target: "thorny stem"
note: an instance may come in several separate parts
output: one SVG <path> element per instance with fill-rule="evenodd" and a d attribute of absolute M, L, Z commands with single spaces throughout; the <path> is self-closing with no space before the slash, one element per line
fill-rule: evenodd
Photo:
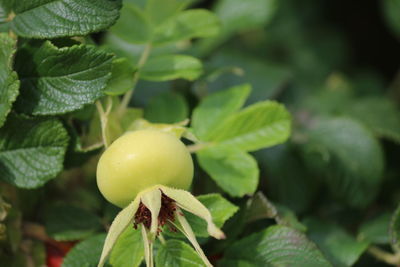
<path fill-rule="evenodd" d="M 133 85 L 131 90 L 130 90 L 124 95 L 118 110 L 118 114 L 122 115 L 128 106 L 133 94 L 138 81 L 140 76 L 140 70 L 144 65 L 149 57 L 152 46 L 151 43 L 150 43 L 145 46 L 145 47 L 139 60 L 137 66 L 138 70 L 134 73 L 133 80 Z"/>
<path fill-rule="evenodd" d="M 400 264 L 400 253 L 393 254 L 385 251 L 375 246 L 371 246 L 370 248 L 369 246 L 368 252 L 377 259 L 382 261 L 390 265 L 399 266 Z"/>

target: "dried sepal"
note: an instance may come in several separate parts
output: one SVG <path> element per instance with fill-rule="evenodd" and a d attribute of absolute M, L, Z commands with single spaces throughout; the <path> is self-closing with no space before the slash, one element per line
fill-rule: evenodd
<path fill-rule="evenodd" d="M 196 198 L 192 194 L 187 191 L 179 189 L 175 189 L 163 186 L 161 187 L 162 192 L 175 201 L 179 207 L 203 219 L 207 222 L 207 230 L 210 235 L 217 239 L 225 239 L 225 234 L 213 223 L 211 214 L 207 208 Z"/>

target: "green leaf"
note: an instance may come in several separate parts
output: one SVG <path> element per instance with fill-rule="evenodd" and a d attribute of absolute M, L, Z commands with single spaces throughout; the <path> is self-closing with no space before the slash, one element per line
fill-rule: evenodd
<path fill-rule="evenodd" d="M 129 2 L 125 2 L 121 10 L 121 15 L 119 19 L 115 25 L 110 28 L 110 32 L 119 38 L 129 43 L 139 43 L 139 44 L 148 42 L 152 37 L 152 32 L 153 30 L 149 19 L 146 13 L 139 8 L 134 4 Z"/>
<path fill-rule="evenodd" d="M 175 123 L 180 122 L 184 120 L 188 117 L 189 110 L 188 105 L 184 97 L 180 94 L 169 91 L 152 98 L 150 102 L 144 111 L 144 115 L 146 119 L 154 123 Z"/>
<path fill-rule="evenodd" d="M 160 55 L 162 56 L 157 56 L 150 59 L 147 62 L 140 72 L 140 77 L 145 80 L 154 81 L 165 81 L 177 79 L 185 79 L 191 81 L 197 79 L 201 75 L 203 71 L 203 67 L 201 61 L 198 59 L 190 56 L 184 55 Z"/>
<path fill-rule="evenodd" d="M 320 183 L 304 168 L 304 164 L 299 157 L 295 148 L 291 143 L 288 143 L 268 149 L 262 150 L 256 153 L 256 158 L 260 164 L 260 168 L 266 170 L 266 176 L 268 180 L 268 186 L 266 194 L 272 199 L 276 200 L 278 203 L 283 204 L 298 213 L 302 213 L 308 209 L 315 199 L 318 187 Z"/>
<path fill-rule="evenodd" d="M 357 101 L 353 101 L 351 104 L 344 112 L 350 116 L 362 122 L 369 128 L 378 136 L 387 138 L 396 142 L 400 144 L 400 113 L 398 109 L 395 104 L 387 98 L 381 97 L 372 97 L 368 98 L 365 98 Z"/>
<path fill-rule="evenodd" d="M 291 130 L 291 116 L 284 106 L 274 101 L 264 101 L 252 105 L 235 114 L 232 115 L 220 124 L 216 129 L 214 133 L 210 136 L 210 140 L 226 145 L 234 146 L 240 149 L 248 151 L 252 151 L 268 147 L 282 143 L 288 139 Z"/>
<path fill-rule="evenodd" d="M 397 250 L 400 248 L 400 205 L 399 205 L 393 214 L 390 222 L 389 231 L 390 240 L 393 247 Z"/>
<path fill-rule="evenodd" d="M 247 84 L 237 86 L 229 89 L 209 95 L 195 108 L 192 118 L 192 126 L 197 137 L 204 141 L 209 141 L 209 136 L 213 134 L 217 126 L 226 119 L 234 112 L 240 109 L 244 104 L 252 88 Z"/>
<path fill-rule="evenodd" d="M 161 246 L 157 253 L 155 262 L 157 267 L 171 267 L 192 266 L 196 266 L 200 267 L 206 266 L 191 246 L 182 241 L 176 240 L 169 240 Z"/>
<path fill-rule="evenodd" d="M 324 254 L 329 261 L 335 266 L 352 266 L 365 251 L 368 247 L 369 243 L 365 241 L 360 242 L 356 240 L 337 225 L 315 219 L 309 219 L 304 222 L 308 227 L 308 235 L 311 240 L 314 241 Z"/>
<path fill-rule="evenodd" d="M 307 133 L 307 143 L 302 146 L 303 154 L 307 164 L 312 171 L 320 176 L 325 178 L 331 192 L 353 207 L 364 207 L 373 200 L 377 193 L 381 183 L 384 165 L 382 149 L 374 136 L 361 124 L 353 120 L 346 118 L 321 118 Z"/>
<path fill-rule="evenodd" d="M 135 229 L 132 227 L 128 227 L 122 234 L 117 241 L 111 253 L 110 260 L 111 265 L 121 267 L 135 267 L 139 266 L 142 261 L 144 257 L 144 249 L 143 242 L 140 229 Z"/>
<path fill-rule="evenodd" d="M 63 162 L 69 138 L 61 122 L 54 119 L 30 119 L 13 115 L 9 117 L 4 127 L 0 131 L 0 172 L 1 174 L 0 179 L 22 188 L 35 188 L 41 186 L 54 177 L 63 169 Z"/>
<path fill-rule="evenodd" d="M 102 52 L 94 47 L 83 45 L 77 45 L 70 47 L 58 48 L 48 41 L 41 43 L 36 42 L 29 45 L 25 46 L 19 50 L 16 59 L 16 67 L 21 80 L 21 89 L 20 96 L 16 103 L 17 109 L 25 113 L 31 113 L 35 115 L 51 115 L 60 114 L 76 110 L 81 108 L 86 104 L 92 103 L 97 99 L 103 95 L 103 90 L 106 86 L 111 75 L 112 55 Z"/>
<path fill-rule="evenodd" d="M 234 205 L 219 194 L 207 194 L 195 197 L 210 211 L 213 221 L 218 228 L 222 228 L 225 222 L 230 218 L 238 211 L 238 207 Z M 191 213 L 184 211 L 185 216 L 191 227 L 193 231 L 197 237 L 209 237 L 209 234 L 207 230 L 207 223 L 202 219 L 196 216 Z M 166 229 L 165 233 L 169 235 L 178 237 L 182 237 L 182 233 L 173 233 Z"/>
<path fill-rule="evenodd" d="M 147 0 L 147 5 L 146 3 L 145 10 L 147 14 L 148 14 L 153 25 L 159 25 L 163 23 L 172 17 L 176 15 L 196 0 Z"/>
<path fill-rule="evenodd" d="M 18 94 L 19 88 L 19 82 L 18 77 L 16 73 L 12 68 L 13 62 L 13 58 L 15 51 L 16 41 L 10 37 L 5 33 L 0 33 L 0 48 L 1 46 L 0 55 L 0 100 L 1 98 L 0 106 L 0 128 L 4 123 L 6 118 L 11 109 L 12 105 L 16 98 Z"/>
<path fill-rule="evenodd" d="M 221 264 L 221 266 L 229 266 L 233 267 L 246 266 L 288 266 L 305 267 L 316 266 L 320 267 L 327 266 L 331 266 L 314 244 L 308 240 L 304 234 L 296 230 L 283 226 L 271 226 L 265 230 L 251 235 L 234 243 L 226 250 L 225 257 L 230 264 Z"/>
<path fill-rule="evenodd" d="M 278 1 L 274 0 L 249 0 L 245 1 L 239 0 L 219 0 L 214 8 L 214 11 L 222 23 L 221 32 L 217 37 L 205 40 L 199 44 L 201 44 L 200 48 L 206 53 L 210 51 L 217 46 L 227 40 L 236 33 L 264 26 L 266 24 L 271 20 L 275 12 Z"/>
<path fill-rule="evenodd" d="M 132 221 L 134 217 L 139 206 L 140 200 L 140 195 L 126 207 L 120 211 L 113 221 L 108 232 L 101 255 L 100 260 L 98 267 L 103 267 L 112 249 L 115 245 L 118 239 L 123 233 Z"/>
<path fill-rule="evenodd" d="M 387 23 L 389 26 L 397 36 L 400 36 L 400 19 L 399 15 L 400 11 L 400 1 L 398 0 L 385 0 L 381 3 L 383 4 L 385 16 Z"/>
<path fill-rule="evenodd" d="M 57 205 L 53 205 L 47 210 L 45 218 L 45 222 L 46 232 L 54 239 L 58 241 L 69 241 L 80 240 L 86 238 L 90 236 L 94 233 L 102 228 L 102 223 L 99 217 L 81 208 L 80 208 L 65 204 L 59 204 Z"/>
<path fill-rule="evenodd" d="M 247 103 L 253 103 L 262 100 L 276 98 L 280 91 L 291 78 L 291 71 L 288 66 L 276 63 L 253 55 L 243 51 L 243 49 L 225 47 L 212 56 L 205 64 L 205 69 L 219 69 L 234 68 L 238 71 L 232 71 L 220 73 L 220 75 L 212 79 L 207 81 L 207 86 L 210 92 L 218 91 L 224 88 L 227 88 L 241 84 L 246 83 L 250 84 L 253 89 Z"/>
<path fill-rule="evenodd" d="M 230 146 L 217 146 L 204 149 L 197 153 L 200 165 L 223 190 L 232 196 L 241 197 L 247 194 L 253 194 L 257 188 L 259 171 L 256 160 L 252 156 L 247 153 Z"/>
<path fill-rule="evenodd" d="M 366 221 L 361 225 L 358 234 L 358 240 L 365 240 L 371 243 L 376 244 L 390 244 L 389 235 L 389 230 L 390 222 L 393 215 L 387 212 Z"/>
<path fill-rule="evenodd" d="M 105 94 L 113 96 L 123 94 L 132 89 L 134 85 L 134 80 L 133 78 L 135 70 L 130 63 L 126 58 L 119 58 L 114 60 L 113 60 L 112 64 L 111 77 L 107 84 L 106 90 L 104 90 Z"/>
<path fill-rule="evenodd" d="M 203 9 L 192 9 L 181 12 L 175 17 L 167 22 L 161 25 L 157 29 L 155 33 L 155 39 L 153 42 L 156 44 L 163 44 L 196 38 L 202 38 L 216 36 L 219 32 L 219 26 L 220 26 L 218 18 L 211 12 L 207 10 Z"/>
<path fill-rule="evenodd" d="M 68 36 L 85 35 L 103 30 L 115 23 L 119 16 L 119 11 L 121 4 L 121 0 L 98 0 L 94 1 L 90 0 L 20 0 L 15 2 L 14 7 L 14 11 L 16 15 L 10 23 L 11 28 L 17 35 L 28 38 L 52 38 Z"/>
<path fill-rule="evenodd" d="M 104 243 L 105 238 L 105 234 L 100 234 L 89 238 L 79 243 L 71 249 L 63 260 L 62 267 L 96 267 L 99 261 L 101 250 Z"/>

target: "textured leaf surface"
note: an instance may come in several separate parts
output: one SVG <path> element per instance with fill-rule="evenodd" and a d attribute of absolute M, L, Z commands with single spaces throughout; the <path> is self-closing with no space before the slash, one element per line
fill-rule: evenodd
<path fill-rule="evenodd" d="M 81 240 L 86 238 L 90 236 L 95 232 L 102 228 L 102 223 L 99 217 L 83 209 L 76 207 L 64 204 L 54 205 L 46 212 L 46 232 L 54 239 L 58 241 L 68 241 Z"/>
<path fill-rule="evenodd" d="M 144 115 L 146 119 L 152 122 L 157 123 L 175 123 L 180 122 L 186 119 L 188 115 L 189 111 L 188 105 L 185 99 L 182 95 L 175 93 L 169 91 L 165 93 L 159 95 L 153 98 L 145 109 Z"/>
<path fill-rule="evenodd" d="M 63 162 L 69 138 L 67 133 L 60 121 L 53 119 L 28 119 L 14 115 L 9 117 L 4 127 L 0 131 L 0 178 L 14 185 L 24 188 L 37 188 L 56 176 L 63 168 Z"/>
<path fill-rule="evenodd" d="M 259 171 L 256 160 L 249 154 L 233 147 L 223 146 L 219 146 L 215 147 L 212 147 L 202 150 L 197 154 L 200 165 L 223 190 L 232 196 L 240 197 L 245 195 L 254 193 L 257 187 Z"/>
<path fill-rule="evenodd" d="M 18 94 L 19 87 L 19 83 L 18 78 L 16 72 L 12 70 L 13 56 L 15 52 L 16 40 L 14 40 L 5 33 L 0 33 L 0 91 L 0 127 L 4 124 L 6 117 L 11 110 L 12 104 L 15 100 Z"/>
<path fill-rule="evenodd" d="M 96 267 L 99 260 L 102 247 L 104 243 L 105 238 L 105 234 L 100 234 L 89 238 L 79 243 L 67 254 L 62 263 L 62 267 Z"/>
<path fill-rule="evenodd" d="M 373 200 L 379 188 L 382 179 L 383 165 L 383 152 L 378 142 L 368 130 L 356 121 L 346 118 L 324 118 L 319 121 L 315 127 L 308 132 L 308 142 L 303 148 L 305 158 L 311 170 L 315 172 L 320 173 L 325 177 L 333 194 L 344 200 L 350 205 L 358 207 L 363 207 Z M 324 171 L 327 169 L 331 170 L 328 172 Z"/>
<path fill-rule="evenodd" d="M 199 77 L 202 73 L 203 69 L 201 61 L 196 58 L 190 56 L 184 55 L 162 55 L 149 59 L 145 66 L 141 69 L 141 78 L 152 81 L 166 81 L 170 80 L 179 79 L 193 80 Z"/>
<path fill-rule="evenodd" d="M 157 253 L 156 262 L 156 267 L 179 267 L 186 266 L 201 267 L 206 266 L 202 261 L 193 248 L 189 245 L 182 241 L 176 240 L 169 240 L 161 246 Z"/>
<path fill-rule="evenodd" d="M 140 229 L 135 229 L 132 227 L 128 227 L 122 234 L 117 241 L 111 253 L 110 260 L 111 265 L 121 267 L 135 267 L 139 266 L 142 261 L 144 257 L 144 249 L 143 242 Z"/>
<path fill-rule="evenodd" d="M 220 26 L 218 18 L 211 12 L 203 9 L 192 9 L 180 13 L 175 17 L 164 24 L 157 28 L 155 35 L 154 43 L 159 44 L 165 44 L 171 42 L 175 42 L 189 39 L 194 38 L 198 38 L 211 37 L 217 35 L 219 31 L 219 26 Z"/>
<path fill-rule="evenodd" d="M 272 226 L 263 231 L 249 236 L 236 242 L 226 250 L 225 258 L 228 259 L 230 264 L 222 264 L 222 266 L 231 266 L 235 267 L 244 266 L 275 266 L 279 267 L 288 266 L 304 267 L 317 266 L 315 267 L 331 266 L 314 244 L 308 240 L 304 234 L 296 230 L 283 226 Z"/>
<path fill-rule="evenodd" d="M 119 11 L 121 4 L 121 0 L 27 0 L 20 0 L 15 2 L 14 7 L 15 17 L 10 23 L 11 29 L 19 36 L 30 38 L 51 38 L 67 36 L 85 35 L 90 33 L 99 31 L 107 28 L 113 24 L 119 17 Z"/>
<path fill-rule="evenodd" d="M 70 47 L 58 48 L 48 41 L 41 44 L 37 42 L 22 48 L 18 53 L 16 59 L 16 67 L 21 80 L 21 92 L 16 104 L 18 109 L 25 113 L 31 113 L 37 115 L 49 115 L 60 114 L 76 110 L 81 108 L 86 104 L 92 103 L 101 96 L 111 75 L 112 55 L 102 52 L 91 46 L 82 45 L 78 45 Z"/>
<path fill-rule="evenodd" d="M 282 143 L 286 141 L 290 134 L 291 128 L 291 116 L 284 106 L 272 101 L 265 101 L 254 104 L 239 112 L 232 115 L 227 119 L 216 129 L 214 134 L 210 138 L 210 140 L 224 144 L 234 146 L 240 149 L 248 151 L 252 151 L 268 147 Z"/>
<path fill-rule="evenodd" d="M 369 243 L 365 241 L 358 241 L 336 225 L 314 219 L 310 219 L 305 222 L 308 227 L 307 235 L 321 250 L 326 257 L 335 266 L 352 266 L 364 252 L 369 247 Z"/>
<path fill-rule="evenodd" d="M 211 134 L 215 131 L 216 127 L 222 123 L 226 119 L 234 112 L 240 109 L 244 104 L 251 90 L 250 86 L 245 84 L 245 85 L 236 86 L 226 90 L 209 95 L 197 106 L 193 113 L 192 120 L 192 125 L 197 137 L 204 141 L 208 141 Z"/>

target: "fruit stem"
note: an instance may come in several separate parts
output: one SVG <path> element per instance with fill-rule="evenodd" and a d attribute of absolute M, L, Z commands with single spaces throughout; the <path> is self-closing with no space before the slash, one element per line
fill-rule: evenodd
<path fill-rule="evenodd" d="M 118 114 L 121 115 L 123 114 L 128 106 L 131 99 L 140 76 L 140 69 L 143 67 L 147 60 L 150 54 L 152 47 L 151 43 L 148 43 L 144 48 L 144 49 L 138 62 L 137 66 L 137 70 L 134 74 L 133 79 L 133 84 L 132 89 L 125 93 L 125 94 L 122 99 L 121 103 L 118 110 Z"/>

